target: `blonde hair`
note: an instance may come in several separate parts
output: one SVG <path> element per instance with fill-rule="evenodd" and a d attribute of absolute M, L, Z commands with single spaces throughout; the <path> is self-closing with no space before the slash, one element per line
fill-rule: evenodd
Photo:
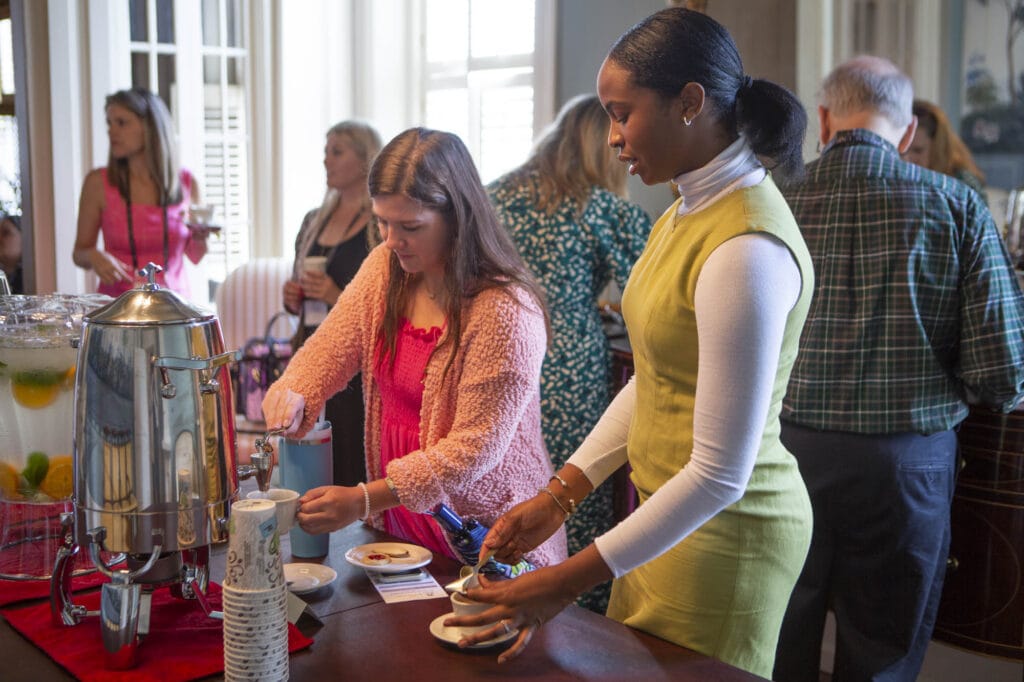
<path fill-rule="evenodd" d="M 570 100 L 563 106 L 554 122 L 541 134 L 530 157 L 515 174 L 524 174 L 536 171 L 537 185 L 529 184 L 533 200 L 539 209 L 549 214 L 554 213 L 566 198 L 576 202 L 578 215 L 584 210 L 591 190 L 595 185 L 626 198 L 626 166 L 618 161 L 615 150 L 608 145 L 609 119 L 596 95 L 579 95 Z"/>
<path fill-rule="evenodd" d="M 106 98 L 105 110 L 114 105 L 124 108 L 139 117 L 143 124 L 143 151 L 146 168 L 157 187 L 160 206 L 167 206 L 181 202 L 182 194 L 179 175 L 180 171 L 172 118 L 164 102 L 155 94 L 143 88 L 117 91 Z M 126 202 L 130 201 L 127 159 L 116 159 L 111 153 L 108 157 L 107 171 L 109 180 L 117 189 Z"/>
<path fill-rule="evenodd" d="M 960 171 L 966 171 L 977 177 L 983 184 L 985 179 L 983 172 L 977 167 L 969 150 L 961 138 L 957 135 L 944 112 L 936 104 L 916 98 L 913 102 L 913 113 L 918 119 L 918 130 L 924 132 L 931 140 L 927 165 L 929 169 L 955 177 Z"/>
<path fill-rule="evenodd" d="M 383 144 L 379 133 L 369 124 L 353 120 L 347 120 L 335 124 L 325 132 L 325 138 L 333 135 L 343 139 L 362 161 L 364 174 L 368 176 L 371 167 Z M 321 205 L 312 219 L 311 226 L 319 225 L 328 220 L 340 202 L 340 196 L 336 190 L 328 186 Z M 298 255 L 295 266 L 295 274 L 298 275 L 300 259 L 306 255 L 312 243 L 319 235 L 319 229 L 314 228 L 307 231 L 303 236 L 303 241 L 298 244 L 296 251 Z M 379 235 L 374 226 L 375 222 L 371 216 L 371 225 L 365 231 L 365 237 L 368 247 L 372 249 L 379 241 Z M 363 208 L 370 208 L 368 189 L 363 196 Z"/>

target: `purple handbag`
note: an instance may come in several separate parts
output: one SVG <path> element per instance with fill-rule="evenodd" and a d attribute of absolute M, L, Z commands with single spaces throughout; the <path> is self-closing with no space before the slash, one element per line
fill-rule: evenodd
<path fill-rule="evenodd" d="M 284 371 L 293 354 L 291 340 L 273 337 L 272 330 L 277 319 L 289 313 L 279 312 L 272 317 L 268 323 L 263 337 L 254 337 L 245 344 L 242 358 L 237 365 L 237 409 L 251 422 L 263 422 L 262 401 L 270 386 Z"/>

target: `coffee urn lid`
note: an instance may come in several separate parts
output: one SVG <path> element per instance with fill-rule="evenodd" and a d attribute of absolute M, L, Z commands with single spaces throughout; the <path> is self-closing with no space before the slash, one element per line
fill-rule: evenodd
<path fill-rule="evenodd" d="M 91 324 L 148 325 L 178 324 L 209 321 L 214 318 L 214 313 L 191 304 L 172 291 L 161 287 L 155 281 L 155 275 L 163 269 L 154 263 L 150 263 L 138 271 L 149 280 L 140 286 L 125 292 L 112 302 L 86 315 L 84 319 Z"/>

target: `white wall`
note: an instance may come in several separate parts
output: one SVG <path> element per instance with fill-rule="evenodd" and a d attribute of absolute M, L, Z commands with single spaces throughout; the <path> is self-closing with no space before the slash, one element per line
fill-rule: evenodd
<path fill-rule="evenodd" d="M 288 3 L 287 10 L 281 13 L 281 50 L 280 57 L 281 79 L 281 154 L 283 225 L 275 226 L 283 235 L 283 255 L 292 256 L 295 236 L 305 213 L 320 204 L 326 187 L 323 163 L 323 152 L 326 130 L 337 121 L 351 116 L 353 111 L 352 74 L 355 69 L 351 44 L 336 37 L 349 34 L 352 22 L 352 3 L 347 0 L 310 0 L 305 2 Z"/>

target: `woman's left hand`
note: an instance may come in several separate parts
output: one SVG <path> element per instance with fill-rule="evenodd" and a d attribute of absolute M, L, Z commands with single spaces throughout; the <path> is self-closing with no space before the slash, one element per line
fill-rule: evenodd
<path fill-rule="evenodd" d="M 300 527 L 309 534 L 316 534 L 331 532 L 348 525 L 359 519 L 364 507 L 363 491 L 358 487 L 324 486 L 309 490 L 299 500 L 300 506 L 297 517 Z"/>
<path fill-rule="evenodd" d="M 197 241 L 206 241 L 210 235 L 214 230 L 208 226 L 204 226 L 197 224 L 189 225 L 191 238 Z"/>
<path fill-rule="evenodd" d="M 467 596 L 474 600 L 494 604 L 491 608 L 477 615 L 455 616 L 444 621 L 444 626 L 469 627 L 493 623 L 493 626 L 464 636 L 459 643 L 460 648 L 495 639 L 514 629 L 519 629 L 519 634 L 514 644 L 497 658 L 501 664 L 514 658 L 522 653 L 539 627 L 556 616 L 578 596 L 568 585 L 572 582 L 563 575 L 566 564 L 556 566 L 541 568 L 510 580 L 491 580 L 481 574 L 480 579 L 482 587 L 468 591 Z"/>
<path fill-rule="evenodd" d="M 334 305 L 341 291 L 334 282 L 331 277 L 324 273 L 309 271 L 301 273 L 300 280 L 300 284 L 305 297 L 324 301 L 330 305 Z"/>

